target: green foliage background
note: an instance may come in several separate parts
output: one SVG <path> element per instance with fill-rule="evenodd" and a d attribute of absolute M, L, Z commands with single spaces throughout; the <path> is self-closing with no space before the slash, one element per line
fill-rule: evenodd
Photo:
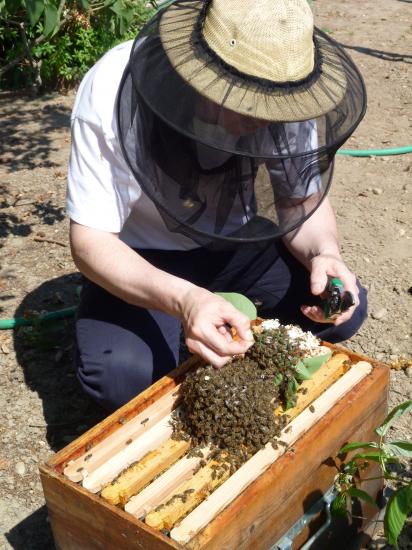
<path fill-rule="evenodd" d="M 156 1 L 128 0 L 0 0 L 0 90 L 21 88 L 66 89 L 76 85 L 88 69 L 109 49 L 118 43 L 134 37 L 143 24 L 152 16 L 157 6 Z"/>

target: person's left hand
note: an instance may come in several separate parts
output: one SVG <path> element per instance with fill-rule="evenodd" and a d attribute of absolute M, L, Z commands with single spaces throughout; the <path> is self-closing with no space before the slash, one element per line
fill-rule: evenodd
<path fill-rule="evenodd" d="M 314 257 L 311 261 L 310 270 L 310 276 L 311 292 L 315 295 L 322 295 L 326 288 L 328 281 L 328 276 L 334 277 L 338 277 L 342 282 L 346 291 L 350 291 L 353 295 L 356 303 L 350 308 L 335 318 L 331 319 L 326 319 L 321 307 L 315 306 L 301 305 L 301 312 L 314 322 L 325 323 L 331 323 L 339 325 L 349 320 L 353 314 L 354 311 L 359 304 L 359 290 L 356 283 L 356 277 L 347 267 L 341 258 L 338 256 L 323 254 Z"/>

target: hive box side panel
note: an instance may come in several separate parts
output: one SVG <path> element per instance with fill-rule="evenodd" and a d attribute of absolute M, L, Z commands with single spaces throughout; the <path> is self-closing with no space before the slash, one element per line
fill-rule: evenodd
<path fill-rule="evenodd" d="M 265 550 L 270 548 L 332 484 L 337 470 L 330 457 L 334 457 L 343 444 L 354 439 L 373 438 L 373 430 L 385 417 L 387 410 L 388 370 L 385 366 L 376 366 L 370 375 L 359 384 L 350 392 L 314 427 L 252 484 L 197 536 L 187 546 L 193 550 Z"/>
<path fill-rule="evenodd" d="M 153 530 L 132 516 L 113 506 L 107 504 L 100 498 L 88 493 L 80 487 L 64 480 L 46 467 L 41 467 L 41 475 L 44 493 L 51 523 L 56 546 L 58 550 L 96 550 L 100 549 L 109 550 L 183 550 L 181 546 Z"/>

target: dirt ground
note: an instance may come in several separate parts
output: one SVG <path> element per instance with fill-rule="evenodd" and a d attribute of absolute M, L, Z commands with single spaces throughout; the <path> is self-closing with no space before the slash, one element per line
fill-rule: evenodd
<path fill-rule="evenodd" d="M 75 304 L 79 278 L 70 256 L 65 211 L 65 182 L 70 142 L 69 121 L 74 95 L 51 94 L 35 98 L 8 95 L 0 97 L 1 124 L 0 129 L 0 318 L 28 316 L 31 311 L 53 311 Z M 38 465 L 102 418 L 104 414 L 80 392 L 73 370 L 74 341 L 72 319 L 67 319 L 48 326 L 0 330 L 0 549 L 45 550 L 54 548 L 38 473 Z M 344 256 L 369 291 L 370 315 L 359 334 L 346 344 L 350 348 L 389 363 L 411 355 L 412 265 L 411 199 L 412 195 L 412 159 L 410 155 L 364 158 L 338 156 L 331 196 L 336 210 Z M 412 144 L 412 0 L 348 0 L 344 2 L 322 0 L 314 2 L 318 25 L 344 46 L 357 63 L 365 78 L 369 99 L 368 111 L 364 121 L 345 147 L 361 149 L 403 146 Z M 412 398 L 412 368 L 391 371 L 390 406 Z M 411 439 L 411 417 L 400 420 L 390 435 L 398 439 Z M 402 535 L 401 549 L 412 549 L 412 537 L 411 528 Z M 386 548 L 378 528 L 372 548 Z"/>

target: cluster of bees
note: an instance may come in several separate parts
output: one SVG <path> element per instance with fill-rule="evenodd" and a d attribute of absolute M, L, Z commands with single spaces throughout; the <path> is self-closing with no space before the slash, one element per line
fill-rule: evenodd
<path fill-rule="evenodd" d="M 243 358 L 238 357 L 221 369 L 216 369 L 211 366 L 204 366 L 188 374 L 181 386 L 181 393 L 183 401 L 182 413 L 173 415 L 174 439 L 190 439 L 192 445 L 191 456 L 200 456 L 200 449 L 208 445 L 211 451 L 208 459 L 212 458 L 220 463 L 221 467 L 216 469 L 216 475 L 220 477 L 227 468 L 232 473 L 269 442 L 277 443 L 279 434 L 287 422 L 285 415 L 274 416 L 274 410 L 281 404 L 290 403 L 297 391 L 294 367 L 304 354 L 297 341 L 289 338 L 286 330 L 282 327 L 255 334 L 255 344 L 251 347 Z"/>

